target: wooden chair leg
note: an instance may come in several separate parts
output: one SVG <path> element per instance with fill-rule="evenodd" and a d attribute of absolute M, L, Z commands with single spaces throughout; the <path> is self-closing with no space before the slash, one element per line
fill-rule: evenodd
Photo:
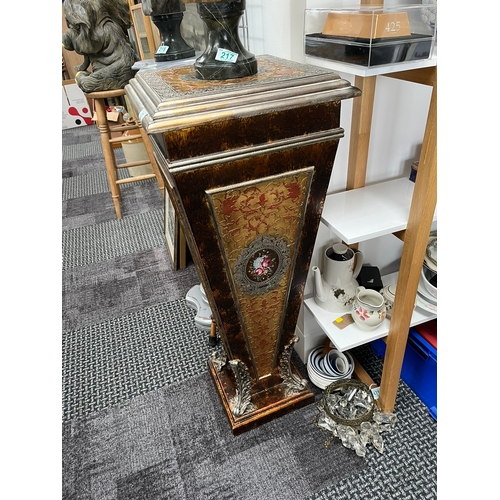
<path fill-rule="evenodd" d="M 106 109 L 104 99 L 95 99 L 95 107 L 97 118 L 97 126 L 100 132 L 101 141 L 104 157 L 107 174 L 115 210 L 118 219 L 122 218 L 120 203 L 121 192 L 116 180 L 118 180 L 115 156 L 112 145 L 109 143 L 110 135 L 109 126 L 107 120 Z"/>
<path fill-rule="evenodd" d="M 146 132 L 143 128 L 139 121 L 137 121 L 142 138 L 151 164 L 154 172 L 156 176 L 157 181 L 163 197 L 165 192 L 165 187 L 163 178 L 155 158 L 153 148 L 149 137 Z"/>

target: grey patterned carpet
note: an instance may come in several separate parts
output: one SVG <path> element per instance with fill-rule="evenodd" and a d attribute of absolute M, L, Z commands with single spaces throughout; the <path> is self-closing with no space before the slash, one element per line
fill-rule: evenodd
<path fill-rule="evenodd" d="M 334 441 L 328 449 L 322 445 L 327 436 L 311 422 L 316 412 L 315 404 L 233 438 L 209 376 L 206 361 L 211 351 L 206 338 L 194 325 L 194 312 L 185 305 L 185 293 L 199 280 L 192 262 L 185 270 L 172 271 L 163 237 L 162 198 L 156 182 L 149 180 L 122 186 L 122 221 L 117 221 L 109 191 L 98 133 L 95 125 L 62 131 L 63 150 L 62 175 L 62 362 L 63 500 L 150 500 L 165 499 L 180 500 L 217 499 L 237 500 L 390 499 L 437 499 L 437 425 L 416 395 L 401 380 L 395 410 L 399 420 L 396 429 L 385 437 L 385 449 L 382 455 L 371 448 L 364 460 Z M 367 345 L 354 350 L 357 357 L 376 381 L 380 380 L 381 362 Z"/>

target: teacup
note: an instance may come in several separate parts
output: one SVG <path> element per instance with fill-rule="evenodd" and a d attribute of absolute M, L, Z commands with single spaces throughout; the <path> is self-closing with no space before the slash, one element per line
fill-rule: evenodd
<path fill-rule="evenodd" d="M 379 326 L 384 320 L 386 317 L 386 307 L 384 298 L 378 291 L 367 289 L 361 285 L 357 289 L 351 312 L 353 319 L 358 327 L 363 330 L 373 330 Z"/>

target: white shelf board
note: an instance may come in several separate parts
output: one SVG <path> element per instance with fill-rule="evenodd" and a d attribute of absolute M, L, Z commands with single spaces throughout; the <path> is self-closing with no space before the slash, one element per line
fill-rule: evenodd
<path fill-rule="evenodd" d="M 324 224 L 347 244 L 352 244 L 406 229 L 415 184 L 407 178 L 400 178 L 350 190 L 328 195 L 325 201 L 321 219 Z M 433 221 L 437 221 L 437 209 L 434 215 Z"/>
<path fill-rule="evenodd" d="M 334 325 L 334 321 L 339 317 L 349 313 L 344 312 L 340 313 L 334 313 L 326 311 L 317 305 L 313 297 L 304 301 L 304 303 L 314 317 L 321 328 L 327 336 L 339 351 L 345 351 L 378 339 L 386 337 L 388 334 L 391 320 L 385 319 L 381 325 L 372 331 L 363 331 L 354 323 L 341 330 Z M 411 327 L 431 320 L 437 317 L 437 314 L 425 311 L 419 307 L 415 307 L 410 324 Z M 384 285 L 393 283 L 397 283 L 397 279 L 398 273 L 393 273 L 382 277 L 382 281 Z"/>
<path fill-rule="evenodd" d="M 306 55 L 304 60 L 308 64 L 315 65 L 336 71 L 363 77 L 367 77 L 381 75 L 381 76 L 396 72 L 411 70 L 436 66 L 437 64 L 437 55 L 424 60 L 411 61 L 371 67 L 367 67 L 335 61 L 314 56 Z"/>

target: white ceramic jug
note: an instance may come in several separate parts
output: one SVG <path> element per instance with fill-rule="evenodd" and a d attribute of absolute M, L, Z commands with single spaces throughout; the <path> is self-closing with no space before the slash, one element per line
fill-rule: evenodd
<path fill-rule="evenodd" d="M 315 301 L 322 308 L 328 311 L 335 312 L 349 311 L 353 302 L 358 284 L 356 279 L 361 269 L 363 262 L 363 254 L 358 250 L 353 250 L 342 243 L 337 243 L 325 250 L 324 267 L 323 276 L 318 266 L 313 267 L 315 290 Z"/>

